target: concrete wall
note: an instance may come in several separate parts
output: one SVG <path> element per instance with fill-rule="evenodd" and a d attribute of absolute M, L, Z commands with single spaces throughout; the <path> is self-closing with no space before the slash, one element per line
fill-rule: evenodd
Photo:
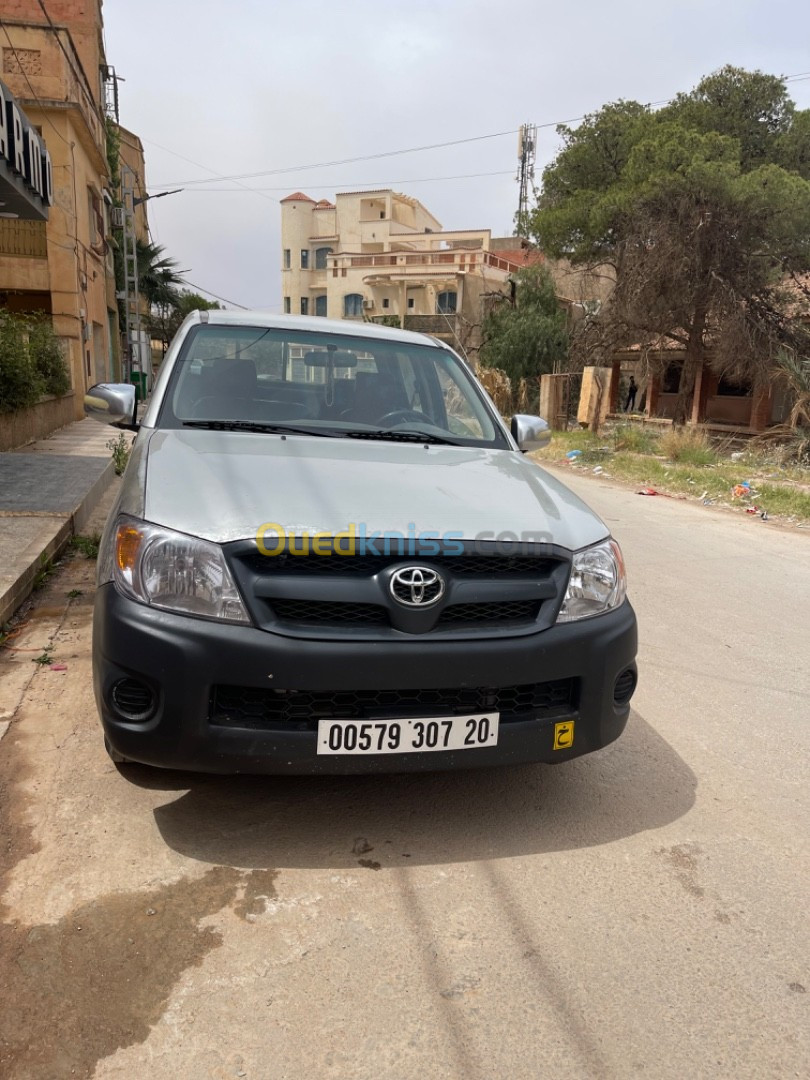
<path fill-rule="evenodd" d="M 0 452 L 6 452 L 45 437 L 55 430 L 72 422 L 75 416 L 74 394 L 70 393 L 60 398 L 49 396 L 30 408 L 10 414 L 0 414 Z"/>
<path fill-rule="evenodd" d="M 586 366 L 583 371 L 579 406 L 577 414 L 577 422 L 595 431 L 605 420 L 609 410 L 611 397 L 612 368 Z"/>
<path fill-rule="evenodd" d="M 102 0 L 47 0 L 46 9 L 54 26 L 68 28 L 91 93 L 96 104 L 100 103 L 99 65 L 104 62 L 102 38 L 103 21 L 102 14 Z M 3 0 L 2 9 L 4 21 L 19 21 L 43 26 L 51 33 L 47 20 L 38 0 Z"/>

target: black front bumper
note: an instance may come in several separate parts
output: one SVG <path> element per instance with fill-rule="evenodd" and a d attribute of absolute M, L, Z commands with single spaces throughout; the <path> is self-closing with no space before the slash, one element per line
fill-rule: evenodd
<path fill-rule="evenodd" d="M 636 617 L 628 601 L 616 611 L 579 623 L 563 624 L 529 636 L 450 641 L 336 642 L 288 638 L 261 630 L 164 613 L 122 597 L 112 585 L 104 585 L 96 596 L 93 638 L 94 692 L 105 732 L 113 748 L 128 759 L 161 767 L 219 773 L 318 774 L 425 771 L 539 761 L 557 763 L 597 750 L 619 737 L 626 724 L 630 703 L 614 704 L 616 678 L 629 670 L 635 677 Z M 315 731 L 223 727 L 211 723 L 212 688 L 219 685 L 314 692 L 379 691 L 409 688 L 498 687 L 549 682 L 562 679 L 577 680 L 575 703 L 567 713 L 501 724 L 497 747 L 454 751 L 352 756 L 317 756 Z M 127 677 L 151 687 L 156 704 L 147 721 L 123 720 L 111 696 L 114 685 Z M 569 749 L 554 749 L 555 723 L 574 721 L 574 743 Z"/>

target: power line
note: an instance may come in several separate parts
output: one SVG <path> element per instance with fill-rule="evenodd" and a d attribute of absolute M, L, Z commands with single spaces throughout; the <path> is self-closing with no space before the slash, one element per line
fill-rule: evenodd
<path fill-rule="evenodd" d="M 190 285 L 198 291 L 239 309 L 244 310 L 251 310 L 248 306 L 242 305 L 231 300 L 225 298 L 186 279 L 186 283 Z"/>
<path fill-rule="evenodd" d="M 513 170 L 499 170 L 499 171 L 457 175 L 422 178 L 404 178 L 393 180 L 357 181 L 350 181 L 339 184 L 327 181 L 320 181 L 318 186 L 336 188 L 354 186 L 371 189 L 403 184 L 427 183 L 434 182 L 500 176 L 513 175 Z M 202 193 L 215 192 L 236 194 L 235 188 L 208 188 L 198 187 L 191 189 L 191 193 Z M 290 184 L 281 186 L 259 189 L 245 187 L 246 191 L 255 193 L 275 191 L 288 191 Z M 149 185 L 159 188 L 163 185 Z M 274 203 L 279 199 L 272 199 Z"/>
<path fill-rule="evenodd" d="M 337 160 L 230 175 L 218 174 L 213 170 L 164 147 L 160 148 L 213 174 L 219 179 L 236 182 L 247 179 L 293 172 L 299 172 L 384 158 L 457 146 L 517 134 L 519 127 L 503 131 L 442 142 Z M 546 129 L 582 121 L 586 117 L 582 115 L 570 119 L 550 121 L 534 125 L 539 129 Z M 210 183 L 210 181 L 198 179 L 179 181 L 153 186 L 158 187 L 189 187 Z M 798 81 L 810 76 L 810 71 L 783 77 L 782 82 Z M 675 99 L 670 98 L 646 104 L 648 108 L 662 106 L 670 103 Z"/>
<path fill-rule="evenodd" d="M 141 140 L 148 143 L 205 171 L 211 173 L 215 179 L 225 180 L 230 179 L 207 166 L 186 157 L 149 139 Z M 247 191 L 251 191 L 268 201 L 276 201 L 269 198 L 260 191 L 251 188 L 246 185 L 242 184 L 237 180 L 232 180 L 237 186 Z M 172 187 L 172 185 L 149 185 L 159 188 L 167 187 Z M 200 181 L 204 183 L 209 181 Z"/>
<path fill-rule="evenodd" d="M 221 175 L 219 179 L 236 181 L 264 176 L 304 171 L 396 156 L 448 147 L 496 138 L 516 133 L 518 129 L 511 129 L 506 131 L 427 145 L 337 160 L 295 166 L 227 176 Z M 197 179 L 170 184 L 156 185 L 162 187 L 199 185 L 211 182 Z M 549 124 L 539 126 L 554 126 Z"/>

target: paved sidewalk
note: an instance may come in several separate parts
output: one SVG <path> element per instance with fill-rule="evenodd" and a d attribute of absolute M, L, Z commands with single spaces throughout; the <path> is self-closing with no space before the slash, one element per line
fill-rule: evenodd
<path fill-rule="evenodd" d="M 14 451 L 0 454 L 0 625 L 6 621 L 29 594 L 40 569 L 66 546 L 72 536 L 80 532 L 90 514 L 114 479 L 115 473 L 110 451 L 105 444 L 119 432 L 86 418 L 57 431 L 49 437 Z"/>

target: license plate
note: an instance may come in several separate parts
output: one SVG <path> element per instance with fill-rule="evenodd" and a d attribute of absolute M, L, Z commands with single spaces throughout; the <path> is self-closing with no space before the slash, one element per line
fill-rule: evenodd
<path fill-rule="evenodd" d="M 464 750 L 498 745 L 499 712 L 449 717 L 387 720 L 350 720 L 325 718 L 318 721 L 317 755 L 376 755 L 381 754 Z"/>

